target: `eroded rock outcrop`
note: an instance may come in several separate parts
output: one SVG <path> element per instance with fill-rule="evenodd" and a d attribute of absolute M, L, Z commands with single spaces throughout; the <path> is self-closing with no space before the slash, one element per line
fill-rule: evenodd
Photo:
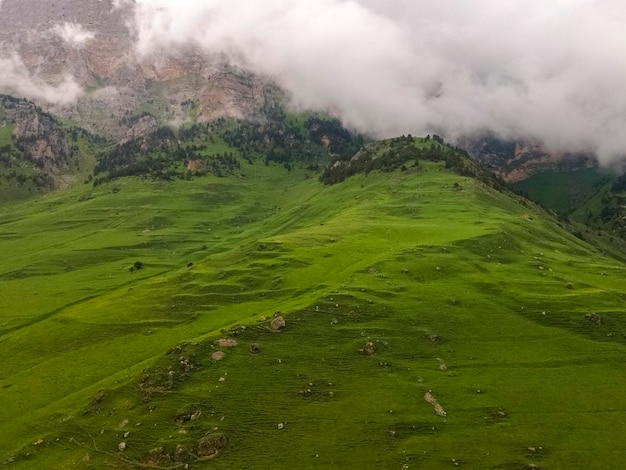
<path fill-rule="evenodd" d="M 41 111 L 31 102 L 24 100 L 16 99 L 6 96 L 0 96 L 0 126 L 12 128 L 12 135 L 15 146 L 21 151 L 26 159 L 32 161 L 36 166 L 53 174 L 67 168 L 70 153 L 62 127 L 54 117 Z"/>
<path fill-rule="evenodd" d="M 46 110 L 64 117 L 70 118 L 89 131 L 119 140 L 125 139 L 129 130 L 125 119 L 148 112 L 162 125 L 189 121 L 206 122 L 222 117 L 259 118 L 266 100 L 270 81 L 228 64 L 225 59 L 218 56 L 209 56 L 191 47 L 159 56 L 140 57 L 135 49 L 132 29 L 133 1 L 120 2 L 116 8 L 111 0 L 56 0 L 52 2 L 41 2 L 37 0 L 3 0 L 0 4 L 0 41 L 5 51 L 12 51 L 12 59 L 25 68 L 34 83 L 47 86 L 56 86 L 71 78 L 82 90 L 77 100 L 65 102 L 46 99 L 44 92 L 32 93 L 30 97 Z M 20 96 L 19 90 L 6 88 L 0 92 Z"/>

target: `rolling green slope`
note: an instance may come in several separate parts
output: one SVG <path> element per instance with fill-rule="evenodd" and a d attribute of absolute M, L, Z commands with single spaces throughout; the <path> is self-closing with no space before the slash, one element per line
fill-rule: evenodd
<path fill-rule="evenodd" d="M 568 233 L 542 213 L 473 179 L 448 172 L 443 162 L 422 161 L 410 171 L 358 173 L 340 184 L 325 186 L 305 170 L 241 161 L 243 177 L 202 177 L 159 183 L 127 177 L 92 188 L 80 187 L 3 208 L 0 217 L 0 351 L 4 360 L 0 374 L 0 465 L 6 468 L 338 468 L 620 468 L 626 449 L 622 437 L 626 432 L 625 266 Z"/>
<path fill-rule="evenodd" d="M 592 227 L 602 230 L 611 236 L 620 238 L 626 241 L 626 173 L 613 179 L 610 183 L 606 184 L 589 200 L 572 214 L 572 218 Z"/>
<path fill-rule="evenodd" d="M 567 215 L 578 209 L 598 193 L 601 188 L 609 183 L 615 177 L 613 173 L 595 168 L 587 168 L 574 171 L 549 171 L 538 173 L 514 185 L 515 188 L 527 194 L 531 199 L 560 214 Z"/>

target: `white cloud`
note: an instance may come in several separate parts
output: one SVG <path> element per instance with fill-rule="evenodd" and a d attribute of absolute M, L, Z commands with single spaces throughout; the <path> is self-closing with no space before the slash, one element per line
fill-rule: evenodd
<path fill-rule="evenodd" d="M 81 88 L 72 77 L 66 77 L 62 82 L 57 85 L 52 85 L 34 76 L 29 72 L 20 58 L 17 53 L 5 58 L 0 58 L 0 89 L 9 90 L 18 96 L 22 96 L 32 99 L 41 100 L 53 104 L 65 105 L 75 102 L 83 92 Z"/>
<path fill-rule="evenodd" d="M 290 0 L 186 0 L 139 0 L 137 6 L 138 50 L 145 55 L 159 54 L 191 44 L 213 53 L 223 53 L 255 71 L 273 76 L 293 95 L 294 102 L 307 107 L 336 109 L 349 124 L 380 135 L 439 132 L 451 137 L 491 129 L 503 137 L 539 139 L 556 148 L 567 150 L 594 150 L 605 162 L 626 153 L 626 55 L 626 4 L 618 0 L 472 0 Z"/>
<path fill-rule="evenodd" d="M 95 37 L 95 33 L 84 29 L 82 25 L 68 22 L 56 25 L 52 30 L 52 32 L 62 38 L 67 43 L 73 47 L 80 48 Z"/>
<path fill-rule="evenodd" d="M 112 10 L 118 9 L 122 7 L 123 6 L 128 6 L 133 4 L 135 0 L 98 0 L 99 2 L 106 1 L 111 3 L 112 5 Z"/>

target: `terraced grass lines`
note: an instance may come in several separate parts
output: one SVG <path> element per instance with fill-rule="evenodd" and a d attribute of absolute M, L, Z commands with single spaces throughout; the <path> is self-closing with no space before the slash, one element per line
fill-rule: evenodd
<path fill-rule="evenodd" d="M 291 172 L 264 165 L 247 166 L 248 179 L 195 179 L 190 182 L 153 183 L 130 178 L 96 188 L 88 200 L 79 201 L 88 189 L 77 189 L 6 208 L 0 218 L 0 247 L 4 255 L 0 274 L 1 430 L 0 453 L 5 468 L 138 468 L 144 466 L 206 468 L 620 468 L 624 450 L 626 338 L 624 265 L 605 257 L 532 208 L 472 180 L 446 172 L 441 165 L 424 162 L 418 172 L 360 175 L 328 188 L 296 169 Z M 286 328 L 272 329 L 273 318 L 281 315 Z"/>

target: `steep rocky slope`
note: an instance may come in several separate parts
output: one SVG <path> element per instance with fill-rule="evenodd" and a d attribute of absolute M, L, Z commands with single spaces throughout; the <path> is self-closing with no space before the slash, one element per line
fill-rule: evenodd
<path fill-rule="evenodd" d="M 68 159 L 70 152 L 62 129 L 56 119 L 50 115 L 42 112 L 31 102 L 12 98 L 7 96 L 0 96 L 0 125 L 5 128 L 10 126 L 14 145 L 29 160 L 37 166 L 50 172 L 55 173 L 68 167 Z"/>
<path fill-rule="evenodd" d="M 117 8 L 111 0 L 60 0 L 53 2 L 42 2 L 35 0 L 3 0 L 0 4 L 0 38 L 3 59 L 11 65 L 14 74 L 27 76 L 32 89 L 29 96 L 45 109 L 75 121 L 90 131 L 121 139 L 128 131 L 124 118 L 148 112 L 154 115 L 161 123 L 191 121 L 205 122 L 221 117 L 259 117 L 268 97 L 268 89 L 274 89 L 268 80 L 229 65 L 221 58 L 207 56 L 191 49 L 149 60 L 141 58 L 135 53 L 131 23 L 133 7 L 131 2 L 122 2 Z M 70 100 L 66 93 L 52 97 L 50 88 L 62 85 L 75 93 L 78 100 Z M 23 85 L 21 89 L 6 87 L 1 91 L 19 96 L 26 94 Z"/>
<path fill-rule="evenodd" d="M 88 178 L 95 164 L 96 154 L 101 146 L 106 143 L 104 139 L 92 135 L 83 129 L 62 123 L 54 116 L 45 112 L 31 101 L 0 94 L 0 199 L 15 199 L 34 193 L 62 187 L 82 177 Z"/>
<path fill-rule="evenodd" d="M 566 171 L 587 168 L 597 167 L 597 162 L 593 155 L 582 153 L 576 154 L 565 152 L 555 151 L 536 141 L 505 141 L 489 136 L 472 139 L 466 139 L 461 143 L 470 153 L 473 157 L 491 167 L 498 176 L 510 183 L 514 183 L 524 180 L 537 173 L 554 170 Z"/>

